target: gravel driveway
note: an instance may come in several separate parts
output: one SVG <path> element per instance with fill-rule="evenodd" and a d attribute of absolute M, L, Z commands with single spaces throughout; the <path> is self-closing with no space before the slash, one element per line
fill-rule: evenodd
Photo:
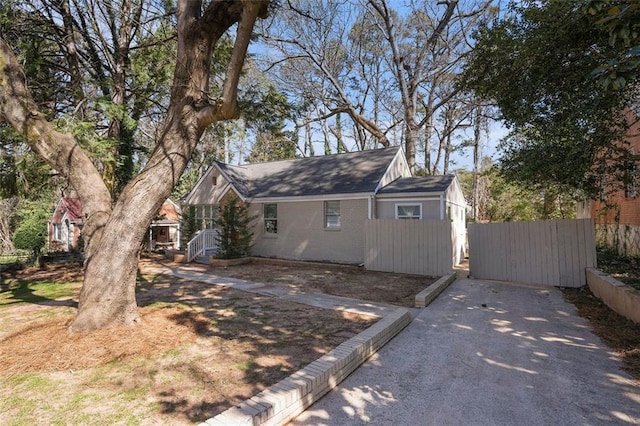
<path fill-rule="evenodd" d="M 590 331 L 588 323 L 577 315 L 573 306 L 565 302 L 560 291 L 554 288 L 540 288 L 478 280 L 462 279 L 454 283 L 431 305 L 420 313 L 413 323 L 338 387 L 300 416 L 294 425 L 455 425 L 466 424 L 481 425 L 640 424 L 640 386 L 620 368 L 621 364 L 604 344 Z"/>

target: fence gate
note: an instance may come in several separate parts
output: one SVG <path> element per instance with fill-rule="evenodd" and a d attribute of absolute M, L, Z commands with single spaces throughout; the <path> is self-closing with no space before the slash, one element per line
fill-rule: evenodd
<path fill-rule="evenodd" d="M 596 256 L 593 221 L 588 219 L 478 224 L 469 224 L 468 229 L 469 253 L 469 272 L 471 277 L 481 279 L 491 279 L 552 286 L 571 287 L 580 287 L 586 284 L 585 267 L 596 267 Z"/>

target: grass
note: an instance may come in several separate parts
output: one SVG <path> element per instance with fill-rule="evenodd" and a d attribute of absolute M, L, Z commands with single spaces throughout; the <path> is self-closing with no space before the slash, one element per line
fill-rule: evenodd
<path fill-rule="evenodd" d="M 18 251 L 14 253 L 4 254 L 0 254 L 0 266 L 13 264 L 15 263 L 27 261 L 31 258 L 31 253 L 28 251 Z"/>
<path fill-rule="evenodd" d="M 80 282 L 63 282 L 59 283 L 53 282 L 32 282 L 17 280 L 8 280 L 0 289 L 0 307 L 21 303 L 30 304 L 35 304 L 65 298 L 72 298 L 77 295 L 81 286 Z"/>

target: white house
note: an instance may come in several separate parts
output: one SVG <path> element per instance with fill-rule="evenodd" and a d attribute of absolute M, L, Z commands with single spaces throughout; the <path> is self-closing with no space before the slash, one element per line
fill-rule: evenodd
<path fill-rule="evenodd" d="M 236 166 L 218 162 L 209 169 L 183 201 L 186 205 L 195 206 L 196 218 L 202 229 L 212 228 L 218 206 L 225 197 L 235 196 L 247 204 L 251 215 L 258 218 L 255 222 L 253 255 L 277 258 L 359 264 L 364 260 L 364 224 L 367 219 L 427 220 L 452 220 L 456 251 L 454 263 L 458 263 L 464 246 L 466 203 L 456 176 L 412 177 L 402 149 L 398 147 L 388 148 L 325 156 L 301 158 Z M 199 253 L 205 251 L 208 245 L 198 241 Z M 204 239 L 206 233 L 201 233 L 196 238 Z M 192 252 L 192 258 L 199 254 Z"/>

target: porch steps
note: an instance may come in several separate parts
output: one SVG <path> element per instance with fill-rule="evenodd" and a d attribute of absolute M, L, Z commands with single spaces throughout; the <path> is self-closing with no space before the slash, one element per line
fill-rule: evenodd
<path fill-rule="evenodd" d="M 210 256 L 208 255 L 203 255 L 196 257 L 193 261 L 193 262 L 206 265 L 209 265 Z"/>

